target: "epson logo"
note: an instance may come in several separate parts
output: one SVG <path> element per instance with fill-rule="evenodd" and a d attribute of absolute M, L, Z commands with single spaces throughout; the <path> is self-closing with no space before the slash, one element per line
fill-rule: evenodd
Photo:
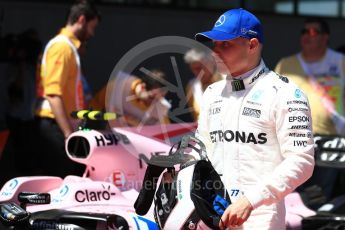
<path fill-rule="evenodd" d="M 289 117 L 289 122 L 296 122 L 294 121 L 301 122 L 309 122 L 310 120 L 311 119 L 307 116 L 293 116 Z"/>
<path fill-rule="evenodd" d="M 227 130 L 223 132 L 222 130 L 218 130 L 210 132 L 210 136 L 212 143 L 219 142 L 225 142 L 223 141 L 229 142 L 233 141 L 237 142 L 246 143 L 260 144 L 264 144 L 267 142 L 266 133 L 260 133 L 256 135 L 252 133 L 248 133 L 244 132 Z"/>
<path fill-rule="evenodd" d="M 254 117 L 256 118 L 260 118 L 261 114 L 261 111 L 259 110 L 246 107 L 244 107 L 242 115 Z"/>

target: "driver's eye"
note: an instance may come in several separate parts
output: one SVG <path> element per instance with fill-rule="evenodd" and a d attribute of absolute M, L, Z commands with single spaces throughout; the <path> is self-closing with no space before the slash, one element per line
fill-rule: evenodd
<path fill-rule="evenodd" d="M 224 41 L 220 42 L 221 41 L 213 43 L 213 47 L 216 48 L 222 49 L 230 47 L 230 43 L 228 41 Z"/>
<path fill-rule="evenodd" d="M 223 42 L 222 43 L 222 47 L 226 48 L 229 47 L 229 42 L 225 41 Z"/>

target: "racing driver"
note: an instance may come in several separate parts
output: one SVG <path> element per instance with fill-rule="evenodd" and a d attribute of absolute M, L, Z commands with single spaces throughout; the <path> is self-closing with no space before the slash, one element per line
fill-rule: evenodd
<path fill-rule="evenodd" d="M 227 74 L 226 79 L 217 82 L 209 86 L 204 92 L 196 136 L 205 143 L 208 156 L 216 169 L 222 176 L 232 202 L 226 209 L 219 224 L 221 229 L 251 229 L 276 230 L 285 229 L 285 214 L 284 197 L 304 182 L 312 175 L 314 164 L 314 155 L 310 108 L 307 97 L 298 87 L 286 78 L 277 74 L 266 67 L 261 57 L 263 42 L 263 32 L 261 23 L 254 15 L 243 9 L 233 9 L 226 12 L 216 21 L 212 30 L 196 34 L 196 41 L 213 41 L 215 57 L 218 61 L 218 70 L 223 74 Z"/>

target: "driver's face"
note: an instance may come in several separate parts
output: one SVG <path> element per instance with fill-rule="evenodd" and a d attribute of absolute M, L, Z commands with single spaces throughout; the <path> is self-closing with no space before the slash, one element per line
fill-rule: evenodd
<path fill-rule="evenodd" d="M 303 50 L 313 51 L 317 50 L 321 48 L 326 48 L 328 44 L 328 41 L 329 35 L 321 31 L 320 25 L 317 23 L 306 23 L 302 31 L 301 32 L 301 36 L 300 40 L 301 44 Z"/>
<path fill-rule="evenodd" d="M 244 38 L 236 38 L 236 39 L 225 41 L 213 41 L 214 46 L 213 51 L 214 51 L 218 69 L 222 74 L 229 74 L 229 73 L 233 76 L 237 76 L 243 73 L 246 69 L 248 62 L 248 58 L 250 46 L 249 40 Z"/>
<path fill-rule="evenodd" d="M 85 21 L 81 27 L 80 30 L 79 35 L 79 39 L 84 42 L 88 40 L 95 35 L 95 30 L 98 24 L 98 18 L 94 18 L 89 21 Z"/>

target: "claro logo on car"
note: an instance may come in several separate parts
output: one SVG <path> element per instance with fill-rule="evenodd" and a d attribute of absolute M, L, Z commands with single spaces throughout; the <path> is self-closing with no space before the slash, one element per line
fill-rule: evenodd
<path fill-rule="evenodd" d="M 114 197 L 117 194 L 114 192 L 110 191 L 110 185 L 107 190 L 103 185 L 104 189 L 103 190 L 95 191 L 91 191 L 87 189 L 83 190 L 79 190 L 75 192 L 75 199 L 76 201 L 81 203 L 86 202 L 105 201 L 108 201 L 112 198 L 110 197 Z"/>

